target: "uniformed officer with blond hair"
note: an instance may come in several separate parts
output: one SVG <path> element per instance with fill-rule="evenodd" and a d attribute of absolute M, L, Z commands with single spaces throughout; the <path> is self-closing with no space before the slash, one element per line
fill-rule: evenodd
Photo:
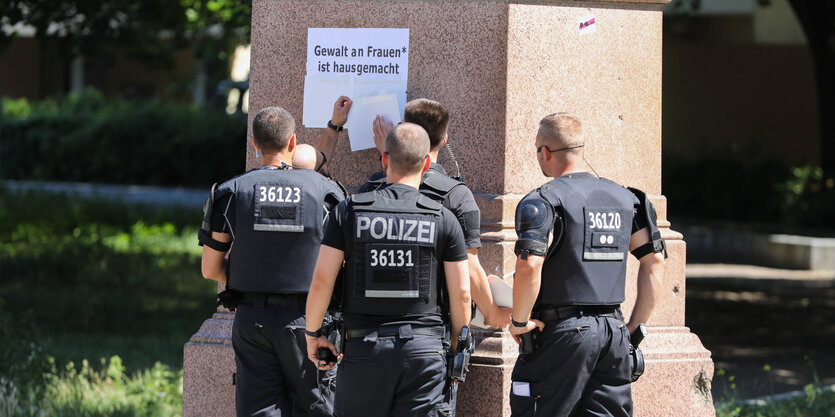
<path fill-rule="evenodd" d="M 511 408 L 513 416 L 543 415 L 552 416 L 607 416 L 626 417 L 632 415 L 631 381 L 642 371 L 632 366 L 637 356 L 630 337 L 651 315 L 664 272 L 665 246 L 656 226 L 655 209 L 642 191 L 626 188 L 584 170 L 582 125 L 577 118 L 563 112 L 546 116 L 541 122 L 535 141 L 536 157 L 544 175 L 554 179 L 528 194 L 516 209 L 517 259 L 513 290 L 513 308 L 511 332 L 523 344 L 512 375 Z M 623 321 L 620 305 L 624 300 L 627 257 L 630 252 L 639 260 L 637 298 L 628 324 Z"/>

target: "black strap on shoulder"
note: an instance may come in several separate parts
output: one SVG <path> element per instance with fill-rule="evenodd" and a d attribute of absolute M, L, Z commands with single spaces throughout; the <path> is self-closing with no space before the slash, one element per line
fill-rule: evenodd
<path fill-rule="evenodd" d="M 426 209 L 434 211 L 440 211 L 443 207 L 440 203 L 433 200 L 423 195 L 421 195 L 416 202 L 417 206 Z"/>
<path fill-rule="evenodd" d="M 463 185 L 465 184 L 458 180 L 454 179 L 435 171 L 427 171 L 422 180 L 422 187 L 428 188 L 442 196 L 446 196 L 456 187 Z"/>
<path fill-rule="evenodd" d="M 330 180 L 333 181 L 335 183 L 340 190 L 342 194 L 342 199 L 346 198 L 349 194 L 347 188 L 340 182 L 336 180 Z"/>
<path fill-rule="evenodd" d="M 216 191 L 218 187 L 218 183 L 214 183 L 210 189 L 207 199 L 204 203 L 203 208 L 203 214 L 204 214 L 201 226 L 201 228 L 207 230 L 211 229 L 211 226 L 213 211 L 215 196 Z"/>
<path fill-rule="evenodd" d="M 204 245 L 210 247 L 210 248 L 220 252 L 227 252 L 231 248 L 232 242 L 221 242 L 213 238 L 210 231 L 205 229 L 198 229 L 198 238 L 200 246 Z"/>
<path fill-rule="evenodd" d="M 376 199 L 376 192 L 366 192 L 364 193 L 355 194 L 351 199 L 352 203 L 356 205 L 368 205 L 372 204 Z"/>

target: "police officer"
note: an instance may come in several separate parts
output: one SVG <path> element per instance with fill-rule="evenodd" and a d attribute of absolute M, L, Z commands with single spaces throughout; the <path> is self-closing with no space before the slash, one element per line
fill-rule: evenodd
<path fill-rule="evenodd" d="M 484 315 L 486 324 L 498 329 L 506 328 L 510 323 L 510 309 L 498 307 L 490 290 L 487 275 L 481 265 L 478 256 L 478 251 L 481 246 L 480 235 L 480 211 L 476 203 L 472 192 L 460 179 L 450 178 L 443 166 L 437 163 L 439 151 L 448 141 L 448 126 L 450 118 L 448 110 L 437 101 L 425 99 L 416 99 L 405 104 L 404 121 L 417 124 L 424 128 L 429 136 L 431 165 L 423 177 L 419 190 L 425 195 L 440 203 L 454 214 L 464 233 L 468 257 L 471 291 L 475 303 Z M 381 115 L 375 119 L 373 128 L 375 142 L 381 154 L 386 134 L 391 130 L 391 123 L 387 123 Z M 379 172 L 372 175 L 367 182 L 360 187 L 359 192 L 374 190 L 386 183 L 385 173 Z"/>
<path fill-rule="evenodd" d="M 317 350 L 324 347 L 336 354 L 335 346 L 320 334 L 323 317 L 330 301 L 338 273 L 345 260 L 342 310 L 347 339 L 337 378 L 335 413 L 341 417 L 364 416 L 430 416 L 444 410 L 443 395 L 446 367 L 443 342 L 445 330 L 442 318 L 442 291 L 446 290 L 454 335 L 470 320 L 470 301 L 467 256 L 462 232 L 451 212 L 417 190 L 423 174 L 430 166 L 428 135 L 420 126 L 403 122 L 388 134 L 382 159 L 387 175 L 387 185 L 375 191 L 358 194 L 341 203 L 329 219 L 311 284 L 307 306 L 307 356 L 326 370 L 334 365 L 318 362 Z"/>
<path fill-rule="evenodd" d="M 513 295 L 514 299 L 511 332 L 523 346 L 512 375 L 511 408 L 513 416 L 537 415 L 558 416 L 632 416 L 630 334 L 650 317 L 664 272 L 664 246 L 655 224 L 655 210 L 642 191 L 625 188 L 581 170 L 583 159 L 583 134 L 579 119 L 564 113 L 556 113 L 542 119 L 536 139 L 537 158 L 544 175 L 556 178 L 526 196 L 519 204 L 516 211 L 517 259 Z M 624 301 L 626 263 L 629 250 L 639 261 L 637 299 L 628 324 L 624 323 L 619 304 Z"/>
<path fill-rule="evenodd" d="M 258 112 L 253 121 L 253 144 L 261 156 L 262 167 L 233 178 L 214 188 L 207 203 L 206 216 L 198 237 L 203 245 L 202 269 L 204 277 L 226 283 L 227 290 L 222 293 L 222 302 L 229 308 L 237 308 L 232 331 L 232 341 L 236 362 L 236 410 L 238 416 L 332 416 L 332 395 L 326 388 L 325 376 L 307 361 L 303 333 L 305 322 L 303 314 L 306 296 L 323 232 L 323 223 L 328 211 L 344 199 L 345 195 L 333 182 L 311 170 L 293 170 L 289 164 L 296 146 L 295 123 L 288 111 L 278 107 L 269 107 Z M 350 101 L 343 97 L 334 106 L 332 125 L 345 124 Z M 328 129 L 320 143 L 327 146 L 336 141 L 336 129 Z"/>

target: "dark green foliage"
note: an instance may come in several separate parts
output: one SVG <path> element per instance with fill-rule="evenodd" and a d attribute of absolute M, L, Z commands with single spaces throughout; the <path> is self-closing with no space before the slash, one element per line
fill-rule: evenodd
<path fill-rule="evenodd" d="M 26 313 L 15 315 L 5 313 L 7 308 L 3 299 L 0 297 L 0 311 L 5 312 L 0 315 L 0 339 L 2 343 L 0 350 L 0 385 L 13 385 L 31 394 L 34 400 L 42 399 L 46 374 L 52 370 L 52 360 L 44 351 L 39 343 L 40 333 L 31 314 Z M 0 414 L 4 411 L 0 407 Z"/>
<path fill-rule="evenodd" d="M 182 397 L 182 347 L 189 337 L 214 310 L 215 283 L 200 278 L 199 249 L 196 243 L 196 227 L 202 215 L 196 210 L 147 208 L 102 201 L 82 201 L 62 194 L 9 192 L 0 187 L 0 293 L 6 304 L 0 306 L 0 416 L 20 417 L 180 416 Z"/>
<path fill-rule="evenodd" d="M 170 64 L 172 51 L 176 48 L 191 47 L 197 60 L 216 59 L 225 60 L 235 46 L 249 43 L 251 20 L 251 0 L 240 1 L 236 0 L 108 0 L 98 1 L 76 0 L 6 0 L 0 3 L 0 24 L 12 29 L 0 31 L 0 53 L 17 34 L 14 30 L 16 26 L 30 26 L 34 31 L 34 37 L 38 39 L 51 38 L 60 40 L 65 56 L 102 54 L 115 47 L 122 47 L 145 64 Z M 163 31 L 171 42 L 159 42 Z"/>
<path fill-rule="evenodd" d="M 141 369 L 159 360 L 179 368 L 182 358 L 182 346 L 202 321 L 213 313 L 216 285 L 200 276 L 200 251 L 195 236 L 201 215 L 198 211 L 151 209 L 96 201 L 85 202 L 60 194 L 26 193 L 16 195 L 0 189 L 0 268 L 3 272 L 0 291 L 12 316 L 31 310 L 33 321 L 47 337 L 44 346 L 60 363 L 120 354 L 130 369 Z"/>
<path fill-rule="evenodd" d="M 674 217 L 678 216 L 696 219 L 723 220 L 773 224 L 794 227 L 835 227 L 835 179 L 824 176 L 820 168 L 807 166 L 795 167 L 777 158 L 752 149 L 742 149 L 732 146 L 721 151 L 705 152 L 703 156 L 692 158 L 665 156 L 662 174 L 663 193 L 668 198 L 669 212 Z"/>
<path fill-rule="evenodd" d="M 106 99 L 94 90 L 78 95 L 72 95 L 60 100 L 47 100 L 33 105 L 20 101 L 5 100 L 0 128 L 0 178 L 152 185 L 207 187 L 214 182 L 244 171 L 246 135 L 246 121 L 218 111 L 168 103 L 156 100 L 138 101 Z"/>
<path fill-rule="evenodd" d="M 835 390 L 822 388 L 814 384 L 809 384 L 804 387 L 804 395 L 781 399 L 768 399 L 754 403 L 739 400 L 734 397 L 735 386 L 733 374 L 727 378 L 729 382 L 731 400 L 716 405 L 716 417 L 835 417 Z M 721 368 L 717 373 L 718 378 L 724 378 L 725 372 Z M 768 365 L 765 365 L 766 371 L 770 370 Z"/>

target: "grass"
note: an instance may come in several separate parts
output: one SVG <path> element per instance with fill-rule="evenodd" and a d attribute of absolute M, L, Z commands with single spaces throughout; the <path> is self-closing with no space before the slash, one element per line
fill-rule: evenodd
<path fill-rule="evenodd" d="M 46 373 L 44 384 L 38 390 L 28 389 L 20 390 L 14 382 L 0 378 L 0 415 L 7 417 L 42 417 L 51 416 L 74 417 L 141 417 L 174 416 L 181 415 L 182 389 L 182 370 L 174 371 L 159 362 L 149 369 L 130 375 L 126 374 L 120 358 L 114 355 L 108 362 L 102 358 L 99 371 L 84 360 L 79 368 L 69 362 L 61 372 Z"/>
<path fill-rule="evenodd" d="M 835 417 L 835 391 L 830 387 L 821 387 L 820 382 L 815 377 L 815 383 L 805 385 L 802 395 L 782 395 L 765 397 L 759 400 L 739 400 L 738 397 L 736 376 L 732 375 L 726 375 L 725 369 L 719 369 L 716 373 L 716 378 L 726 380 L 726 391 L 720 403 L 716 405 L 716 417 Z M 763 370 L 768 373 L 770 380 L 772 370 L 770 365 L 764 365 Z"/>
<path fill-rule="evenodd" d="M 64 195 L 33 192 L 15 194 L 0 188 L 0 310 L 0 339 L 7 341 L 0 353 L 0 415 L 123 416 L 178 415 L 182 397 L 182 347 L 194 331 L 215 311 L 215 284 L 200 277 L 200 250 L 195 238 L 201 215 L 198 210 L 148 208 L 101 201 L 84 201 Z"/>
<path fill-rule="evenodd" d="M 811 384 L 806 386 L 804 391 L 805 395 L 789 399 L 775 400 L 766 400 L 754 404 L 746 402 L 733 401 L 716 406 L 716 417 L 835 417 L 835 392 L 824 390 Z"/>

